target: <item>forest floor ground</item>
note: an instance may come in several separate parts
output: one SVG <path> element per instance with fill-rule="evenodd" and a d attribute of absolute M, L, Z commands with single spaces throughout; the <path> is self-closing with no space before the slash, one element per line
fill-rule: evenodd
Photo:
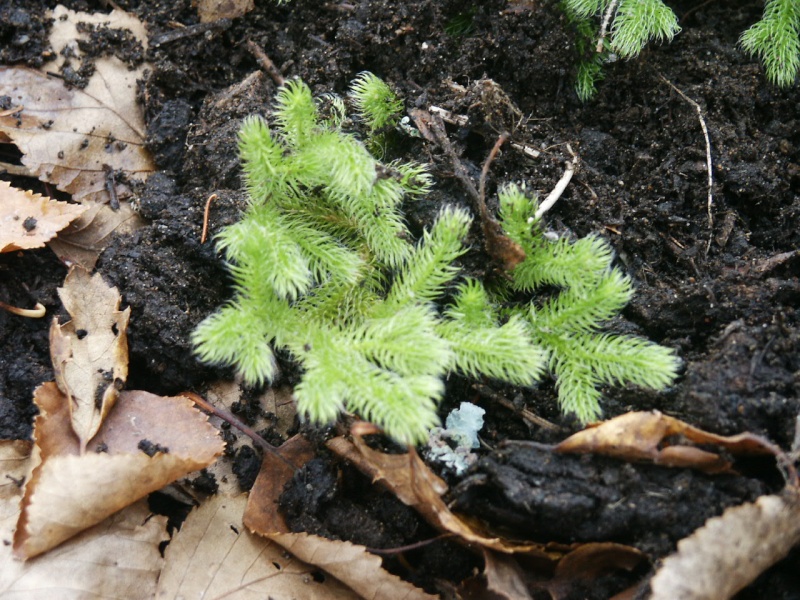
<path fill-rule="evenodd" d="M 469 118 L 469 126 L 448 129 L 463 161 L 475 177 L 501 131 L 541 152 L 536 159 L 507 147 L 493 163 L 488 183 L 490 206 L 499 185 L 523 181 L 530 192 L 546 196 L 561 176 L 573 150 L 581 160 L 576 175 L 546 220 L 553 231 L 581 236 L 598 232 L 614 246 L 618 265 L 635 281 L 636 294 L 613 329 L 641 335 L 675 349 L 684 363 L 678 383 L 664 394 L 629 387 L 605 389 L 604 414 L 608 418 L 633 410 L 658 410 L 716 434 L 757 433 L 788 449 L 792 444 L 800 402 L 800 98 L 797 86 L 781 91 L 767 84 L 761 66 L 736 45 L 740 34 L 760 17 L 761 4 L 747 1 L 671 2 L 683 30 L 672 43 L 649 47 L 637 60 L 608 64 L 597 98 L 582 104 L 573 92 L 574 34 L 554 2 L 364 1 L 342 4 L 297 0 L 285 6 L 263 1 L 244 17 L 219 22 L 204 33 L 153 45 L 157 37 L 198 21 L 190 0 L 117 0 L 148 25 L 152 69 L 141 87 L 151 151 L 161 172 L 136 191 L 139 212 L 149 223 L 132 237 L 116 239 L 101 256 L 95 268 L 117 287 L 131 309 L 129 386 L 158 393 L 205 392 L 207 384 L 232 373 L 198 364 L 188 339 L 194 327 L 232 295 L 226 271 L 211 243 L 200 244 L 204 204 L 211 193 L 219 194 L 208 223 L 212 233 L 235 220 L 244 202 L 235 138 L 241 117 L 268 111 L 276 87 L 267 76 L 246 79 L 261 68 L 245 43 L 251 40 L 262 47 L 285 77 L 301 77 L 316 94 L 343 93 L 356 74 L 367 69 L 389 82 L 412 108 L 438 106 Z M 709 476 L 686 470 L 621 464 L 610 459 L 544 459 L 536 449 L 509 451 L 508 440 L 556 443 L 579 426 L 559 413 L 552 382 L 528 390 L 472 381 L 451 377 L 441 414 L 467 399 L 487 409 L 481 462 L 465 481 L 449 478 L 458 509 L 541 542 L 613 541 L 635 546 L 657 561 L 712 515 L 782 487 L 780 476 L 767 464 L 742 464 L 739 475 Z M 321 451 L 313 472 L 332 486 L 324 501 L 295 493 L 284 502 L 295 527 L 376 547 L 410 544 L 433 535 L 362 478 Z M 31 433 L 33 388 L 52 379 L 47 320 L 22 319 L 0 311 L 0 438 L 27 438 Z M 61 311 L 57 291 L 68 269 L 46 249 L 0 255 L 0 300 L 13 305 L 45 304 L 49 314 Z M 41 0 L 13 0 L 0 9 L 0 64 L 33 64 L 40 58 L 46 32 Z M 429 164 L 437 185 L 427 200 L 406 207 L 412 229 L 419 234 L 444 203 L 469 204 L 446 156 L 433 146 L 411 139 L 400 152 Z M 438 542 L 410 561 L 417 565 L 413 578 L 434 592 L 442 579 L 456 583 L 474 568 L 477 559 L 451 542 Z M 653 492 L 622 525 L 592 519 L 602 488 L 619 482 Z M 793 552 L 741 596 L 748 598 L 798 598 L 798 553 Z M 641 572 L 597 581 L 574 597 L 607 598 L 644 576 Z M 697 110 L 671 86 L 697 102 L 708 129 L 713 165 L 713 204 L 709 204 L 706 145 Z M 465 265 L 478 275 L 488 262 L 476 227 Z M 519 498 L 509 491 L 504 468 L 541 493 Z M 524 407 L 560 427 L 559 433 L 528 424 L 516 409 Z M 107 10 L 102 1 L 63 2 L 74 10 Z M 15 47 L 6 39 L 23 31 L 31 40 Z"/>

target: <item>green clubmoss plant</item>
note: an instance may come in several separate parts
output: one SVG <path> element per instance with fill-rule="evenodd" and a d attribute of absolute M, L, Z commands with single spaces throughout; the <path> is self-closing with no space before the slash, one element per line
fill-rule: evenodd
<path fill-rule="evenodd" d="M 472 220 L 464 210 L 445 208 L 419 242 L 413 245 L 399 208 L 402 201 L 426 193 L 431 180 L 420 164 L 378 162 L 360 141 L 320 118 L 309 88 L 295 79 L 278 92 L 271 128 L 262 117 L 246 118 L 240 133 L 240 150 L 250 203 L 242 219 L 219 234 L 217 243 L 230 265 L 236 288 L 234 300 L 201 323 L 193 335 L 198 354 L 203 361 L 233 365 L 250 385 L 271 381 L 276 374 L 275 349 L 286 349 L 305 371 L 295 393 L 300 413 L 317 423 L 331 422 L 345 408 L 377 423 L 400 442 L 421 442 L 437 421 L 436 406 L 444 391 L 443 377 L 453 369 L 476 375 L 499 376 L 524 386 L 532 383 L 544 368 L 544 353 L 531 343 L 519 318 L 501 324 L 492 310 L 473 315 L 467 292 L 459 293 L 451 316 L 439 314 L 434 304 L 459 273 L 453 262 L 466 250 L 462 244 Z M 376 123 L 369 93 L 357 104 L 359 113 Z M 350 93 L 358 97 L 364 86 L 358 84 Z"/>
<path fill-rule="evenodd" d="M 512 307 L 510 316 L 525 318 L 534 343 L 546 351 L 549 368 L 555 377 L 560 405 L 564 412 L 575 414 L 584 424 L 600 417 L 600 386 L 630 383 L 661 391 L 676 378 L 679 362 L 673 351 L 638 337 L 603 333 L 602 325 L 617 315 L 630 299 L 633 289 L 630 279 L 612 265 L 613 252 L 608 243 L 598 236 L 590 235 L 572 243 L 563 237 L 553 241 L 543 234 L 541 220 L 536 217 L 537 201 L 529 198 L 515 185 L 500 192 L 501 222 L 509 237 L 523 248 L 527 257 L 512 271 L 509 286 L 513 291 L 529 293 L 548 287 L 559 289 L 559 294 L 541 303 L 532 302 Z"/>
<path fill-rule="evenodd" d="M 530 304 L 508 309 L 478 281 L 461 278 L 457 262 L 472 219 L 463 209 L 445 207 L 417 243 L 413 243 L 400 210 L 401 203 L 427 193 L 431 183 L 426 170 L 416 163 L 378 162 L 358 139 L 339 128 L 340 119 L 323 119 L 308 87 L 296 79 L 279 90 L 270 123 L 260 117 L 249 117 L 242 125 L 239 146 L 250 203 L 241 220 L 223 230 L 216 240 L 230 267 L 236 290 L 233 300 L 201 323 L 192 338 L 203 361 L 234 366 L 248 384 L 270 382 L 276 375 L 275 350 L 287 351 L 304 372 L 294 391 L 300 414 L 317 423 L 331 422 L 345 409 L 380 425 L 399 442 L 421 442 L 437 421 L 436 407 L 444 391 L 443 378 L 451 371 L 528 386 L 540 377 L 548 363 L 557 376 L 562 407 L 586 422 L 599 415 L 598 384 L 630 381 L 657 388 L 669 384 L 677 364 L 670 351 L 637 339 L 596 333 L 602 321 L 614 315 L 631 295 L 630 281 L 609 267 L 612 251 L 598 238 L 550 244 L 531 216 L 536 204 L 514 189 L 503 194 L 503 223 L 529 255 L 513 272 L 508 294 L 533 291 L 542 284 L 564 289 L 558 297 L 540 307 Z M 377 112 L 370 107 L 371 93 L 354 102 L 370 131 L 386 103 L 380 99 Z M 356 97 L 375 81 L 362 75 L 350 93 Z"/>
<path fill-rule="evenodd" d="M 402 102 L 385 82 L 370 72 L 361 72 L 351 84 L 351 94 L 359 116 L 367 125 L 371 133 L 390 126 L 396 126 L 399 121 L 403 106 Z"/>
<path fill-rule="evenodd" d="M 768 79 L 774 84 L 784 88 L 792 85 L 796 79 L 800 68 L 800 3 L 796 0 L 767 0 L 762 20 L 755 24 L 742 35 L 741 42 L 743 48 L 749 53 L 757 56 L 763 61 Z"/>
<path fill-rule="evenodd" d="M 597 82 L 603 78 L 603 64 L 617 57 L 624 59 L 635 58 L 649 41 L 671 41 L 680 30 L 676 15 L 660 0 L 562 0 L 560 5 L 576 29 L 576 45 L 580 57 L 577 68 L 576 93 L 584 102 L 595 95 Z M 764 64 L 767 77 L 776 86 L 787 87 L 793 84 L 800 70 L 800 2 L 796 0 L 767 0 L 762 20 L 750 27 L 742 36 L 740 42 L 745 51 L 760 58 Z"/>
<path fill-rule="evenodd" d="M 596 82 L 602 78 L 602 64 L 615 56 L 624 59 L 636 57 L 649 41 L 671 41 L 680 30 L 675 13 L 660 0 L 562 0 L 561 5 L 568 17 L 576 26 L 578 41 L 577 46 L 582 58 L 579 63 L 576 85 L 576 91 L 582 100 L 588 100 L 596 92 Z"/>

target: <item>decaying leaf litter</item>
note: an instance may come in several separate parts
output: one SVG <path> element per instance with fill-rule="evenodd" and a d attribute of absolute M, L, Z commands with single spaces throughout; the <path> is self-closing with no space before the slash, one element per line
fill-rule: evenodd
<path fill-rule="evenodd" d="M 198 244 L 203 204 L 212 191 L 224 191 L 211 213 L 211 232 L 235 216 L 238 167 L 233 149 L 236 119 L 264 109 L 274 89 L 267 77 L 246 78 L 258 65 L 237 41 L 253 35 L 288 76 L 301 75 L 321 92 L 340 87 L 362 68 L 370 68 L 418 100 L 422 95 L 409 81 L 427 90 L 427 102 L 473 118 L 462 158 L 479 166 L 494 142 L 493 125 L 503 114 L 454 92 L 447 76 L 466 89 L 471 78 L 491 77 L 532 119 L 520 134 L 524 141 L 552 152 L 548 145 L 573 142 L 581 158 L 581 171 L 553 212 L 554 226 L 577 232 L 606 231 L 639 289 L 622 329 L 637 325 L 651 337 L 677 345 L 687 362 L 686 378 L 672 394 L 660 399 L 630 389 L 614 393 L 605 408 L 609 416 L 654 408 L 719 434 L 757 433 L 788 450 L 794 429 L 797 359 L 796 304 L 797 190 L 797 128 L 792 126 L 796 92 L 762 91 L 757 66 L 736 53 L 733 41 L 751 15 L 745 5 L 725 12 L 710 6 L 684 24 L 684 33 L 671 46 L 652 50 L 643 64 L 614 65 L 614 86 L 607 86 L 596 104 L 581 107 L 565 93 L 569 32 L 548 8 L 479 7 L 473 22 L 476 32 L 461 40 L 447 37 L 439 26 L 458 11 L 449 5 L 423 4 L 418 13 L 374 3 L 342 14 L 298 2 L 287 8 L 258 8 L 246 18 L 205 29 L 204 38 L 167 36 L 171 19 L 192 27 L 197 17 L 189 7 L 146 7 L 151 38 L 178 40 L 159 45 L 146 110 L 156 159 L 171 165 L 175 182 L 159 178 L 145 188 L 139 199 L 143 214 L 153 221 L 132 243 L 117 240 L 100 258 L 98 271 L 121 287 L 124 303 L 132 306 L 131 340 L 132 364 L 129 386 L 176 395 L 210 375 L 207 370 L 192 371 L 186 336 L 191 327 L 226 296 L 212 248 Z M 650 492 L 673 486 L 685 492 L 670 509 L 690 511 L 699 526 L 705 520 L 697 496 L 707 496 L 710 515 L 722 512 L 718 487 L 727 480 L 726 505 L 734 505 L 780 489 L 782 478 L 770 463 L 758 462 L 760 475 L 745 461 L 739 481 L 701 477 L 684 470 L 669 484 L 656 469 Z M 491 446 L 504 439 L 558 442 L 567 436 L 534 430 L 494 403 L 492 396 L 523 404 L 570 432 L 570 424 L 559 421 L 547 392 L 472 387 L 458 380 L 451 382 L 454 406 L 465 397 L 491 407 L 482 436 Z M 14 267 L 35 264 L 40 281 L 34 281 L 29 268 L 11 276 L 28 284 L 10 289 L 12 304 L 33 306 L 35 291 L 49 289 L 37 298 L 52 312 L 60 307 L 55 291 L 67 273 L 43 255 L 47 250 L 12 253 Z M 340 489 L 326 488 L 322 479 L 315 512 L 319 531 L 332 531 L 334 515 L 370 515 L 348 495 L 369 487 L 344 466 L 329 463 L 303 472 L 344 476 Z M 707 231 L 703 143 L 695 114 L 647 69 L 655 68 L 705 107 L 716 155 L 717 229 Z M 1 315 L 0 326 L 34 342 L 33 360 L 4 385 L 29 401 L 34 386 L 49 379 L 47 334 Z M 506 152 L 494 166 L 495 177 L 522 178 L 545 195 L 564 170 L 558 158 L 536 162 Z M 507 514 L 513 502 L 502 483 L 488 486 L 473 478 L 465 492 L 487 491 L 492 504 Z M 499 448 L 475 474 L 491 477 L 509 466 L 505 461 L 525 453 Z M 585 482 L 590 500 L 601 487 L 594 477 L 614 473 L 613 463 L 601 462 Z M 607 597 L 625 585 L 600 578 L 586 585 L 598 597 Z M 561 505 L 562 523 L 580 522 L 584 509 L 579 503 Z M 780 597 L 787 584 L 774 574 L 759 594 Z M 447 162 L 441 165 L 442 197 L 464 195 L 458 184 L 447 184 Z M 412 222 L 422 226 L 438 206 L 412 206 Z M 751 134 L 745 139 L 734 124 L 731 114 L 744 115 Z M 498 563 L 487 560 L 487 578 L 498 587 Z M 142 255 L 158 247 L 162 269 Z M 559 475 L 555 469 L 537 476 L 557 485 Z M 257 402 L 244 399 L 241 409 L 258 413 Z M 465 572 L 482 565 L 467 553 Z M 692 531 L 672 531 L 669 546 Z M 625 523 L 635 546 L 637 522 Z M 703 254 L 709 234 L 714 238 L 709 257 Z M 420 537 L 435 537 L 436 531 L 419 529 Z M 393 47 L 393 53 L 380 52 L 378 43 Z M 436 543 L 420 551 L 435 556 Z M 365 517 L 359 535 L 371 532 Z M 644 576 L 636 573 L 626 581 L 633 584 Z M 35 22 L 21 26 L 35 34 Z M 209 60 L 215 51 L 226 61 Z M 183 173 L 183 158 L 193 168 Z"/>

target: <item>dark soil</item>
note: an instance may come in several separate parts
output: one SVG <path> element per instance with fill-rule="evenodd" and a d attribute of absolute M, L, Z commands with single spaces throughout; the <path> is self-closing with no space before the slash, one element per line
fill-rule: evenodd
<path fill-rule="evenodd" d="M 131 237 L 116 240 L 102 255 L 96 269 L 117 286 L 132 309 L 130 387 L 161 393 L 202 392 L 207 382 L 229 373 L 198 364 L 188 338 L 195 325 L 229 297 L 228 279 L 212 244 L 199 242 L 204 203 L 212 192 L 219 196 L 210 213 L 212 233 L 235 220 L 243 204 L 235 136 L 243 116 L 267 112 L 276 86 L 260 70 L 244 42 L 252 40 L 265 50 L 286 77 L 301 76 L 316 93 L 341 92 L 358 72 L 369 69 L 399 89 L 409 107 L 439 106 L 470 117 L 470 127 L 449 129 L 465 165 L 475 174 L 502 130 L 543 153 L 535 160 L 506 147 L 493 165 L 488 190 L 514 180 L 545 196 L 561 175 L 571 147 L 581 158 L 580 170 L 548 218 L 551 228 L 581 236 L 598 231 L 615 246 L 619 265 L 636 281 L 637 294 L 613 329 L 644 335 L 679 352 L 686 369 L 675 388 L 659 395 L 632 388 L 607 390 L 605 416 L 655 408 L 715 433 L 753 432 L 789 449 L 800 404 L 800 102 L 798 87 L 781 91 L 767 85 L 759 64 L 736 47 L 739 34 L 759 18 L 763 6 L 754 2 L 671 2 L 684 30 L 671 44 L 649 48 L 635 61 L 610 64 L 596 100 L 582 105 L 572 90 L 575 55 L 573 32 L 553 1 L 511 4 L 494 0 L 467 5 L 451 0 L 394 3 L 378 0 L 333 4 L 302 0 L 279 6 L 265 0 L 244 18 L 219 22 L 199 34 L 173 39 L 171 23 L 198 24 L 190 0 L 116 0 L 148 23 L 152 70 L 142 87 L 150 147 L 161 170 L 138 191 L 136 203 L 149 225 Z M 635 546 L 656 561 L 711 515 L 781 487 L 782 481 L 770 464 L 743 465 L 741 476 L 705 476 L 691 471 L 555 455 L 534 444 L 502 444 L 509 439 L 554 444 L 577 426 L 559 415 L 551 383 L 536 389 L 512 389 L 489 382 L 480 389 L 454 376 L 442 410 L 468 399 L 487 408 L 486 451 L 466 479 L 451 478 L 456 509 L 540 542 L 615 541 Z M 293 527 L 382 548 L 406 545 L 436 535 L 415 514 L 321 451 L 285 495 L 283 506 Z M 48 347 L 49 319 L 24 319 L 0 311 L 0 438 L 30 436 L 33 387 L 52 378 Z M 48 249 L 0 255 L 0 300 L 19 307 L 43 303 L 51 316 L 61 310 L 56 291 L 67 270 Z M 42 8 L 53 0 L 13 0 L 0 3 L 0 64 L 40 65 L 48 59 Z M 451 543 L 436 543 L 402 561 L 387 560 L 388 566 L 433 591 L 451 589 L 481 561 Z M 420 232 L 443 203 L 464 203 L 466 197 L 441 149 L 419 139 L 396 150 L 431 164 L 438 185 L 429 199 L 409 207 L 409 221 Z M 742 598 L 798 598 L 797 552 L 761 577 Z M 704 140 L 697 113 L 664 79 L 698 102 L 710 133 L 714 168 L 713 206 L 709 207 Z M 498 395 L 561 426 L 566 432 L 556 435 L 527 425 L 516 412 L 495 403 Z M 579 598 L 606 598 L 643 578 L 640 572 L 579 591 Z M 476 271 L 488 263 L 477 226 L 465 265 Z M 104 1 L 63 2 L 75 10 L 107 11 Z M 4 162 L 19 158 L 7 144 L 2 146 Z M 303 493 L 312 478 L 314 493 Z M 96 42 L 115 46 L 106 36 Z"/>

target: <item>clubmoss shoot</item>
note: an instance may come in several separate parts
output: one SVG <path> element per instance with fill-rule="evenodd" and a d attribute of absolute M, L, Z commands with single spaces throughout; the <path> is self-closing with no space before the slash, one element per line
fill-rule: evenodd
<path fill-rule="evenodd" d="M 270 122 L 255 116 L 243 121 L 239 146 L 250 203 L 240 221 L 222 230 L 216 241 L 230 267 L 236 290 L 233 300 L 199 324 L 192 338 L 199 358 L 206 362 L 234 366 L 248 384 L 257 385 L 272 381 L 277 374 L 275 350 L 286 350 L 304 373 L 294 391 L 300 414 L 316 423 L 330 423 L 345 409 L 377 424 L 400 443 L 420 443 L 438 422 L 437 406 L 444 392 L 444 377 L 453 370 L 474 378 L 485 377 L 531 387 L 548 369 L 556 376 L 561 407 L 585 422 L 600 416 L 600 385 L 632 383 L 659 389 L 673 381 L 679 363 L 672 351 L 638 338 L 600 333 L 601 324 L 621 310 L 633 291 L 630 280 L 611 267 L 612 251 L 600 238 L 591 236 L 575 242 L 547 242 L 534 215 L 536 204 L 515 187 L 501 193 L 502 221 L 507 233 L 525 249 L 526 260 L 512 271 L 508 289 L 490 293 L 480 281 L 463 277 L 458 264 L 473 219 L 465 210 L 446 206 L 415 244 L 400 211 L 402 202 L 426 195 L 433 182 L 424 167 L 415 163 L 379 162 L 361 141 L 339 128 L 344 119 L 339 102 L 336 118 L 323 118 L 307 85 L 294 79 L 279 90 Z M 370 74 L 361 74 L 349 94 L 369 132 L 396 124 L 402 107 L 386 84 Z M 561 294 L 539 306 L 530 301 L 510 308 L 498 301 L 503 295 L 529 293 L 544 285 L 560 287 Z"/>

